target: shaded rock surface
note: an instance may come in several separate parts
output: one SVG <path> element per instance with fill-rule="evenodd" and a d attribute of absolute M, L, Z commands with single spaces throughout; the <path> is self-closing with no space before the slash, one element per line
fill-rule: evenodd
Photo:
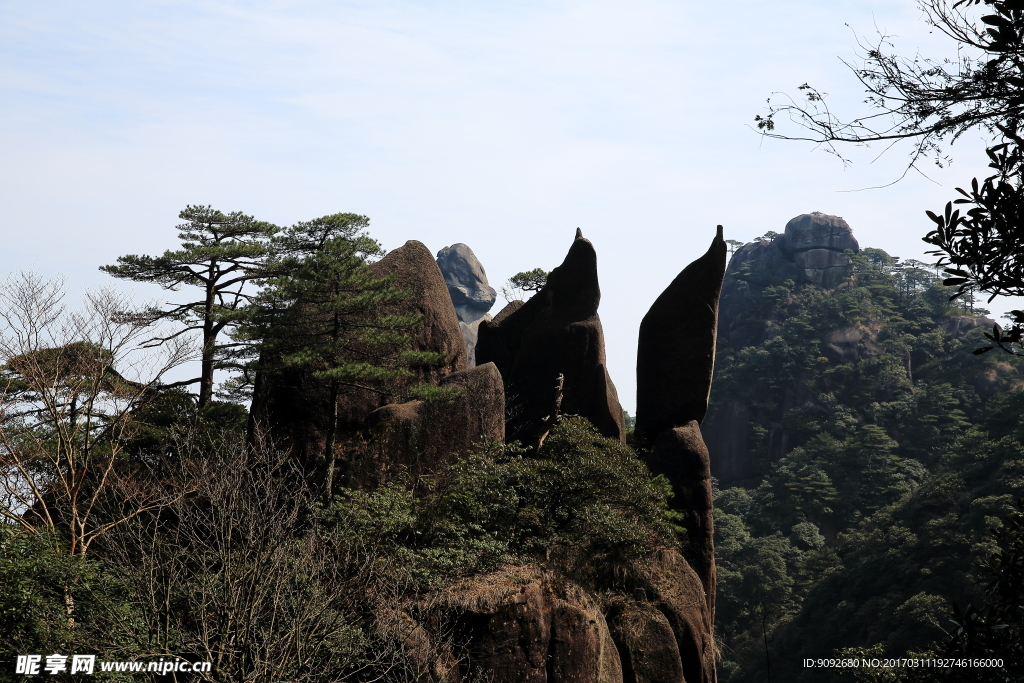
<path fill-rule="evenodd" d="M 460 321 L 459 323 L 467 353 L 467 363 L 468 367 L 473 367 L 477 365 L 476 360 L 476 346 L 478 338 L 478 333 L 480 324 L 492 319 L 488 313 L 483 316 L 469 323 Z"/>
<path fill-rule="evenodd" d="M 412 386 L 422 383 L 435 384 L 448 375 L 467 368 L 467 357 L 461 330 L 444 280 L 430 251 L 419 241 L 410 241 L 369 266 L 380 277 L 393 276 L 396 287 L 410 291 L 411 295 L 407 301 L 393 307 L 393 313 L 415 313 L 423 316 L 423 324 L 410 331 L 413 350 L 439 352 L 444 356 L 439 364 L 418 369 L 406 380 L 392 382 L 383 388 L 384 394 L 362 390 L 351 390 L 339 400 L 339 432 L 353 433 L 361 430 L 369 412 L 408 394 Z M 325 381 L 314 379 L 310 371 L 286 369 L 275 373 L 257 377 L 251 412 L 253 427 L 271 435 L 278 447 L 292 447 L 300 458 L 322 453 L 330 419 L 329 390 Z"/>
<path fill-rule="evenodd" d="M 494 320 L 480 324 L 476 353 L 477 363 L 495 362 L 505 382 L 509 438 L 531 443 L 540 434 L 543 417 L 551 414 L 556 394 L 556 381 L 560 374 L 565 377 L 561 412 L 586 417 L 605 436 L 624 439 L 624 422 L 616 390 L 607 372 L 603 331 L 597 311 L 600 299 L 595 249 L 589 241 L 579 236 L 573 243 L 563 263 L 552 271 L 545 286 L 524 304 L 507 307 Z"/>
<path fill-rule="evenodd" d="M 619 649 L 620 658 L 624 671 L 624 680 L 649 682 L 674 681 L 685 681 L 682 660 L 672 627 L 667 617 L 653 606 L 644 604 L 625 604 L 613 612 L 610 620 L 614 639 Z"/>
<path fill-rule="evenodd" d="M 686 559 L 700 578 L 708 603 L 708 607 L 713 619 L 716 582 L 716 570 L 714 552 L 713 500 L 711 482 L 711 461 L 708 450 L 703 441 L 698 423 L 693 420 L 684 426 L 661 432 L 650 450 L 644 455 L 644 459 L 653 473 L 666 475 L 673 487 L 674 496 L 669 503 L 685 515 L 684 525 L 687 529 L 685 552 Z"/>
<path fill-rule="evenodd" d="M 504 391 L 501 376 L 493 362 L 451 374 L 441 380 L 439 386 L 460 388 L 463 395 L 451 401 L 435 400 L 425 401 L 421 400 L 384 406 L 370 413 L 366 419 L 366 428 L 372 438 L 368 450 L 369 457 L 355 468 L 354 478 L 359 485 L 373 485 L 393 478 L 397 472 L 406 471 L 414 478 L 431 473 L 454 462 L 477 448 L 482 441 L 504 442 Z"/>
<path fill-rule="evenodd" d="M 673 488 L 672 506 L 684 513 L 687 531 L 686 558 L 700 580 L 708 614 L 713 621 L 716 578 L 714 555 L 710 456 L 700 434 L 699 424 L 706 415 L 714 367 L 719 298 L 726 266 L 726 247 L 720 225 L 708 251 L 684 269 L 655 301 L 641 323 L 638 343 L 636 440 L 651 471 L 667 476 Z M 670 657 L 648 660 L 644 654 L 632 653 L 631 658 L 635 680 L 674 680 L 674 664 Z M 641 619 L 643 626 L 628 627 L 627 631 L 637 634 L 637 643 L 660 641 L 666 626 L 649 614 L 627 612 L 629 620 Z M 680 662 L 697 658 L 693 651 L 683 647 L 679 652 Z"/>
<path fill-rule="evenodd" d="M 646 446 L 663 431 L 695 420 L 701 423 L 706 413 L 714 367 L 718 314 L 718 305 L 726 264 L 726 246 L 722 233 L 722 227 L 718 225 L 717 234 L 707 252 L 684 269 L 655 301 L 640 324 L 637 358 L 637 400 L 636 439 L 641 448 Z"/>
<path fill-rule="evenodd" d="M 842 252 L 848 249 L 858 253 L 859 245 L 846 221 L 840 217 L 827 215 L 817 211 L 791 219 L 787 224 L 780 246 L 793 260 L 799 270 L 799 282 L 808 282 L 830 290 L 850 277 L 852 273 L 852 260 Z"/>

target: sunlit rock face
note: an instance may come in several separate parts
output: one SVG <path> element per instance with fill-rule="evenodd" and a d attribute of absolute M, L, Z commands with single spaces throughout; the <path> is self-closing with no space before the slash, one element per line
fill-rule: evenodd
<path fill-rule="evenodd" d="M 475 366 L 475 349 L 480 322 L 492 319 L 488 312 L 496 301 L 496 291 L 489 285 L 485 270 L 470 247 L 460 242 L 438 251 L 437 264 L 443 276 L 453 303 L 459 322 L 467 352 L 469 368 Z"/>

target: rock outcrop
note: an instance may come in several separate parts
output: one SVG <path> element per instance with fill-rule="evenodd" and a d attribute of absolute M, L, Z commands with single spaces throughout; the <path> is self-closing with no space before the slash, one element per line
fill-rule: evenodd
<path fill-rule="evenodd" d="M 485 270 L 471 249 L 466 244 L 458 243 L 440 250 L 437 255 L 437 264 L 444 278 L 458 318 L 466 347 L 468 367 L 476 366 L 475 349 L 480 322 L 491 319 L 488 313 L 496 300 L 496 291 L 489 285 Z"/>
<path fill-rule="evenodd" d="M 595 250 L 590 242 L 579 235 L 573 243 L 563 263 L 552 271 L 545 286 L 525 303 L 513 309 L 506 308 L 493 321 L 481 323 L 476 350 L 477 363 L 495 362 L 505 382 L 506 402 L 509 411 L 508 438 L 532 444 L 542 431 L 543 418 L 551 414 L 556 396 L 556 382 L 560 374 L 565 378 L 561 412 L 586 417 L 605 436 L 624 440 L 624 422 L 616 390 L 607 372 L 603 330 L 597 311 L 600 299 Z"/>
<path fill-rule="evenodd" d="M 392 276 L 395 287 L 411 292 L 409 300 L 388 308 L 384 312 L 422 315 L 423 323 L 411 331 L 412 350 L 438 352 L 444 355 L 440 363 L 418 368 L 405 380 L 391 382 L 382 388 L 386 393 L 352 390 L 344 394 L 339 401 L 338 426 L 341 433 L 355 433 L 361 430 L 370 412 L 407 394 L 412 386 L 423 383 L 435 384 L 452 373 L 467 369 L 466 352 L 459 324 L 444 280 L 430 251 L 419 241 L 410 241 L 391 252 L 369 267 L 379 277 Z M 257 378 L 251 413 L 253 428 L 271 434 L 277 446 L 292 448 L 300 458 L 322 454 L 331 416 L 329 392 L 326 382 L 314 378 L 311 371 L 286 368 Z"/>
<path fill-rule="evenodd" d="M 798 284 L 810 283 L 826 289 L 836 289 L 852 276 L 852 261 L 843 251 L 859 252 L 859 245 L 846 221 L 840 217 L 813 212 L 795 217 L 788 222 L 784 233 L 771 240 L 764 239 L 746 244 L 738 249 L 729 262 L 721 297 L 719 332 L 724 341 L 735 348 L 762 343 L 765 331 L 762 321 L 750 321 L 745 314 L 753 296 L 767 286 L 791 280 Z"/>
<path fill-rule="evenodd" d="M 716 236 L 706 253 L 683 270 L 657 299 L 641 322 L 638 346 L 636 440 L 645 461 L 654 473 L 665 475 L 671 483 L 675 494 L 670 504 L 685 514 L 687 533 L 686 556 L 701 582 L 706 599 L 708 612 L 713 620 L 716 577 L 714 558 L 710 457 L 698 427 L 707 410 L 715 356 L 718 303 L 726 265 L 726 245 L 723 238 L 722 226 L 718 226 Z"/>
<path fill-rule="evenodd" d="M 619 559 L 613 569 L 592 560 L 567 565 L 553 555 L 534 564 L 507 567 L 431 593 L 422 603 L 395 605 L 378 618 L 400 633 L 424 680 L 447 683 L 489 680 L 498 683 L 716 683 L 713 631 L 715 577 L 708 454 L 696 425 L 706 409 L 714 357 L 717 300 L 726 252 L 720 231 L 707 254 L 682 272 L 652 307 L 642 327 L 638 375 L 651 469 L 667 474 L 676 494 L 671 503 L 685 513 L 690 543 L 683 551 L 662 549 L 640 559 Z M 428 476 L 471 452 L 484 440 L 535 442 L 552 410 L 557 379 L 562 378 L 561 413 L 586 417 L 604 436 L 624 440 L 623 414 L 606 366 L 596 255 L 593 245 L 578 232 L 562 264 L 552 271 L 545 286 L 527 302 L 512 302 L 492 320 L 485 319 L 494 295 L 470 250 L 459 244 L 441 251 L 436 263 L 422 244 L 411 241 L 371 267 L 379 276 L 393 276 L 396 285 L 413 293 L 394 313 L 422 313 L 425 323 L 412 332 L 414 349 L 441 352 L 445 360 L 387 388 L 391 398 L 368 392 L 350 392 L 340 401 L 339 431 L 348 434 L 345 484 L 370 489 L 399 475 Z M 322 454 L 330 414 L 325 384 L 305 371 L 260 376 L 251 414 L 283 446 L 301 453 Z M 402 400 L 415 382 L 462 390 L 451 400 Z M 479 325 L 475 367 L 469 369 L 463 339 L 468 325 Z M 451 265 L 451 275 L 443 278 L 438 264 Z"/>
<path fill-rule="evenodd" d="M 406 472 L 414 478 L 432 473 L 473 451 L 483 442 L 504 442 L 505 413 L 504 390 L 500 374 L 493 362 L 448 375 L 439 382 L 439 387 L 459 389 L 462 394 L 450 400 L 420 400 L 384 406 L 370 413 L 366 419 L 366 430 L 371 438 L 367 451 L 368 457 L 354 468 L 353 478 L 358 485 L 368 486 L 392 479 L 400 472 Z"/>
<path fill-rule="evenodd" d="M 395 312 L 421 314 L 424 322 L 411 331 L 412 347 L 417 350 L 437 351 L 444 355 L 441 362 L 419 370 L 414 381 L 418 383 L 435 383 L 447 375 L 467 368 L 466 355 L 458 322 L 446 283 L 430 252 L 424 244 L 411 239 L 405 245 L 390 252 L 381 260 L 370 265 L 370 269 L 379 277 L 394 276 L 395 287 L 413 292 L 411 299 L 397 306 Z"/>
<path fill-rule="evenodd" d="M 711 483 L 710 456 L 702 438 L 698 423 L 692 420 L 686 425 L 661 432 L 650 450 L 645 454 L 644 459 L 652 472 L 664 474 L 672 484 L 675 495 L 670 504 L 685 514 L 684 526 L 687 530 L 685 552 L 686 558 L 701 580 L 708 602 L 709 610 L 713 618 L 716 583 L 716 568 L 714 554 L 713 498 Z"/>
<path fill-rule="evenodd" d="M 685 560 L 679 554 L 666 550 L 651 560 L 647 567 L 631 567 L 625 580 L 632 587 L 632 596 L 611 592 L 594 592 L 563 576 L 556 576 L 536 565 L 509 566 L 490 574 L 476 577 L 433 598 L 428 611 L 436 622 L 453 624 L 457 652 L 461 650 L 463 664 L 458 672 L 450 671 L 438 679 L 453 683 L 484 678 L 495 683 L 634 683 L 640 681 L 671 683 L 715 683 L 714 648 L 711 636 L 711 619 L 699 581 Z M 457 657 L 440 657 L 447 661 Z"/>
<path fill-rule="evenodd" d="M 726 265 L 726 246 L 722 233 L 722 226 L 718 226 L 716 236 L 707 252 L 684 269 L 655 301 L 640 324 L 637 358 L 637 406 L 636 433 L 637 443 L 642 447 L 650 444 L 662 431 L 686 424 L 692 420 L 702 421 L 706 413 L 714 367 L 719 299 Z"/>
<path fill-rule="evenodd" d="M 780 247 L 794 262 L 800 270 L 800 282 L 808 282 L 830 290 L 850 277 L 852 273 L 852 260 L 842 252 L 848 250 L 859 252 L 859 245 L 846 221 L 840 217 L 827 215 L 820 212 L 799 215 L 787 223 Z"/>

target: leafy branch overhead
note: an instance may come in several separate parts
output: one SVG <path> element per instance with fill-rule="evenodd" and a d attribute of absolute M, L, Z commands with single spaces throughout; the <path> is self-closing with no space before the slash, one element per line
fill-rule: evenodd
<path fill-rule="evenodd" d="M 1024 6 L 1009 0 L 924 0 L 920 5 L 930 26 L 956 43 L 959 58 L 938 60 L 916 55 L 911 58 L 895 54 L 889 37 L 881 34 L 873 45 L 860 45 L 864 52 L 861 64 L 847 64 L 866 93 L 869 114 L 848 120 L 840 119 L 828 106 L 826 94 L 806 83 L 800 86 L 801 100 L 775 93 L 768 101 L 768 114 L 755 116 L 756 127 L 768 138 L 813 141 L 847 162 L 839 150 L 843 144 L 895 143 L 905 140 L 912 144 L 907 171 L 929 156 L 941 167 L 948 161 L 939 144 L 954 142 L 969 130 L 981 130 L 994 140 L 987 150 L 992 176 L 971 181 L 970 190 L 957 188 L 960 197 L 948 203 L 942 212 L 926 212 L 934 226 L 923 239 L 934 246 L 942 266 L 947 266 L 947 285 L 957 286 L 956 297 L 978 289 L 994 297 L 1024 295 L 1024 143 L 1020 129 L 1024 107 Z M 992 348 L 1010 349 L 1021 341 L 1024 329 L 1019 318 L 1009 331 L 994 330 Z M 789 135 L 778 132 L 783 117 L 807 131 L 801 135 Z M 966 205 L 962 213 L 952 205 Z"/>

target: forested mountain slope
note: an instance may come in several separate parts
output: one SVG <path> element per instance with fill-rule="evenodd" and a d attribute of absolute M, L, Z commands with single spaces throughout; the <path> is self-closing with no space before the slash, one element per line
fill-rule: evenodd
<path fill-rule="evenodd" d="M 708 419 L 702 424 L 720 489 L 716 494 L 716 548 L 719 583 L 717 629 L 723 659 L 719 672 L 723 681 L 764 681 L 769 662 L 773 680 L 829 680 L 830 673 L 801 668 L 804 657 L 827 657 L 840 648 L 882 644 L 888 654 L 901 654 L 940 638 L 952 605 L 980 600 L 972 564 L 986 548 L 985 532 L 1024 489 L 1021 363 L 1005 354 L 972 355 L 993 323 L 971 302 L 949 302 L 950 291 L 930 266 L 852 244 L 833 260 L 834 271 L 823 279 L 794 257 L 792 229 L 784 236 L 771 233 L 734 253 L 724 285 L 716 373 Z M 820 214 L 810 214 L 832 242 L 846 223 Z"/>

